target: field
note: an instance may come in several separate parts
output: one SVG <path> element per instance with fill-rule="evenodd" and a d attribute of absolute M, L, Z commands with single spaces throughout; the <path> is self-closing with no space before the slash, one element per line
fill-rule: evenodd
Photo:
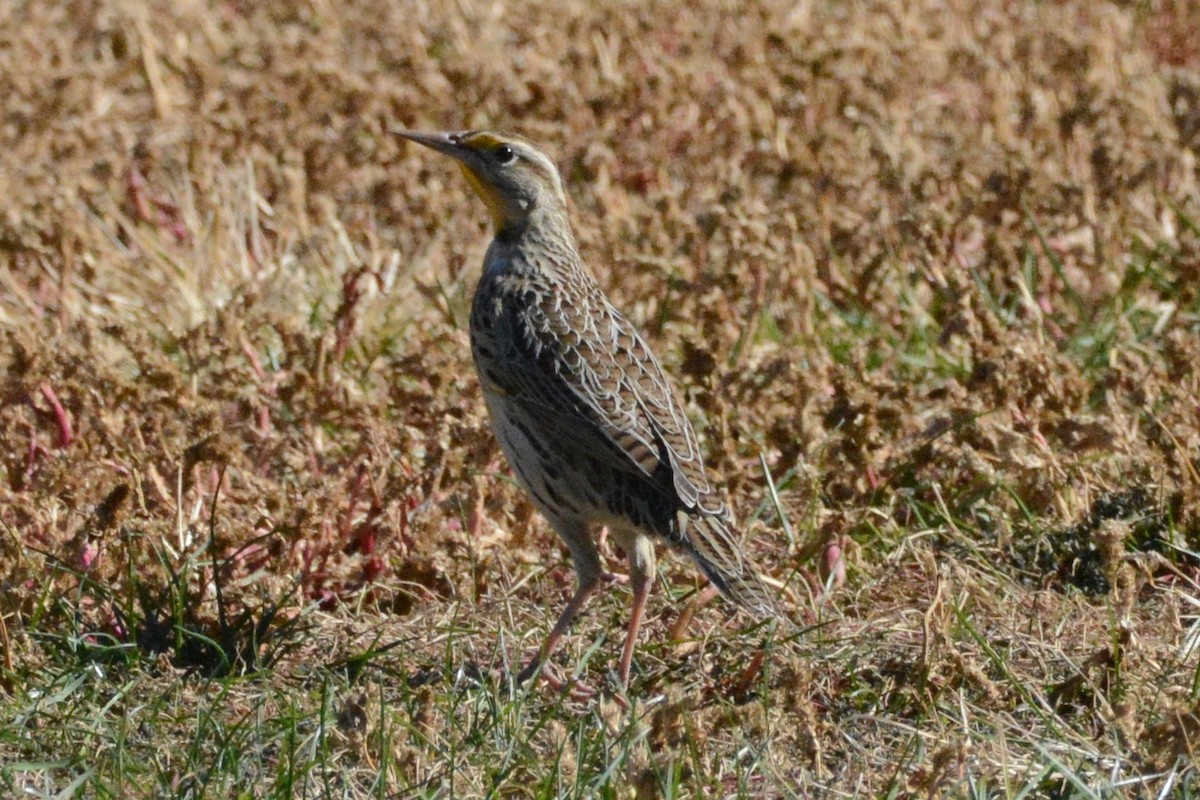
<path fill-rule="evenodd" d="M 1091 1 L 956 0 L 641 4 L 629 2 L 111 2 L 0 4 L 0 794 L 15 797 L 1200 798 L 1200 7 L 1189 0 Z M 643 329 L 679 386 L 714 472 L 736 506 L 747 546 L 783 599 L 791 621 L 757 626 L 717 600 L 676 631 L 681 611 L 704 584 L 688 564 L 664 554 L 624 709 L 612 696 L 630 592 L 618 586 L 588 606 L 556 660 L 601 693 L 593 700 L 514 682 L 575 586 L 566 553 L 512 480 L 491 434 L 469 352 L 465 320 L 490 230 L 485 209 L 450 162 L 388 133 L 396 128 L 515 130 L 543 144 L 561 167 L 582 252 L 610 296 Z"/>

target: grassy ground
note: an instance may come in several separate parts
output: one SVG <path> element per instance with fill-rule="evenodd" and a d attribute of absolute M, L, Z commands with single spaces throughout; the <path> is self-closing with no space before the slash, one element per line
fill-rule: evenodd
<path fill-rule="evenodd" d="M 1187 1 L 1033 3 L 978 0 L 701 4 L 421 2 L 106 3 L 0 5 L 0 372 L 0 792 L 21 797 L 1200 797 L 1200 188 L 1200 12 Z M 606 697 L 588 704 L 510 681 L 571 591 L 573 576 L 555 539 L 512 482 L 489 434 L 463 325 L 488 233 L 483 211 L 453 167 L 386 134 L 391 127 L 515 129 L 546 144 L 563 168 L 584 254 L 617 303 L 642 325 L 683 388 L 713 466 L 738 506 L 750 548 L 782 591 L 801 631 L 749 627 L 719 602 L 703 608 L 679 641 L 667 633 L 699 579 L 676 561 L 655 590 L 626 711 Z M 617 589 L 589 608 L 564 649 L 559 665 L 604 688 L 615 663 L 629 595 Z"/>

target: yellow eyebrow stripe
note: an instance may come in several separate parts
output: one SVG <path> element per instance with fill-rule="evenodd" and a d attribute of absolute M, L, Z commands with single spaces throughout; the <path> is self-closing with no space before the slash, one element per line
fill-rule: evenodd
<path fill-rule="evenodd" d="M 505 144 L 504 140 L 492 134 L 486 132 L 482 132 L 472 135 L 466 142 L 470 147 L 485 150 L 490 150 Z"/>

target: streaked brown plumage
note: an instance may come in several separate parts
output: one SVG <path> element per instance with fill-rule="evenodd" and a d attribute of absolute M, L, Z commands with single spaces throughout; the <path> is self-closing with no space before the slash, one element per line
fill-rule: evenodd
<path fill-rule="evenodd" d="M 557 170 L 546 155 L 522 137 L 483 131 L 428 134 L 398 132 L 400 136 L 453 157 L 490 211 L 495 229 L 473 303 L 470 325 L 473 354 L 497 437 L 518 479 L 569 548 L 580 585 L 527 674 L 549 655 L 581 606 L 606 577 L 591 533 L 604 524 L 628 555 L 634 601 L 620 667 L 621 684 L 627 684 L 633 650 L 644 606 L 656 569 L 653 540 L 659 539 L 688 554 L 722 593 L 759 617 L 774 614 L 773 600 L 733 534 L 732 514 L 706 475 L 696 435 L 669 380 L 637 329 L 609 302 L 578 255 Z"/>

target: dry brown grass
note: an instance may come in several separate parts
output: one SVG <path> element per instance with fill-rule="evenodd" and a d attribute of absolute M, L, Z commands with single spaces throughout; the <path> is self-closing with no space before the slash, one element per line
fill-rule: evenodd
<path fill-rule="evenodd" d="M 0 8 L 0 196 L 0 442 L 1 705 L 18 723 L 0 730 L 0 783 L 11 789 L 189 797 L 252 785 L 252 795 L 613 796 L 623 785 L 640 796 L 1200 796 L 1194 762 L 1200 724 L 1200 68 L 1194 4 L 992 1 L 639 5 L 571 3 L 135 3 L 11 4 Z M 733 492 L 760 560 L 788 588 L 804 637 L 738 630 L 714 603 L 690 627 L 698 642 L 665 642 L 677 597 L 696 585 L 687 568 L 670 571 L 655 595 L 629 716 L 603 704 L 581 708 L 488 677 L 528 652 L 574 580 L 552 536 L 505 474 L 470 367 L 463 320 L 488 233 L 483 214 L 454 170 L 386 134 L 389 127 L 515 129 L 546 144 L 564 169 L 585 257 L 682 382 L 714 468 Z M 628 600 L 617 591 L 582 619 L 564 658 L 601 683 L 616 651 L 611 638 Z M 739 687 L 736 673 L 765 635 L 773 650 L 761 682 Z M 295 727 L 332 733 L 302 754 L 284 746 Z M 844 556 L 845 581 L 827 580 L 832 545 Z M 778 508 L 768 495 L 760 457 L 780 487 Z"/>

